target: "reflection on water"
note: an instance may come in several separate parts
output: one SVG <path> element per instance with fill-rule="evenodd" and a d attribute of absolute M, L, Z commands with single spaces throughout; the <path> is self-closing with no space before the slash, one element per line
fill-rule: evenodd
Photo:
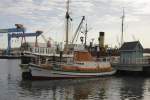
<path fill-rule="evenodd" d="M 83 79 L 67 80 L 63 80 L 45 81 L 21 81 L 19 85 L 25 91 L 22 95 L 23 97 L 31 95 L 30 96 L 34 95 L 38 98 L 41 98 L 41 96 L 48 96 L 48 98 L 55 100 L 68 100 L 72 99 L 77 100 L 85 99 L 83 100 L 92 99 L 98 99 L 104 100 L 106 98 L 106 94 L 105 94 L 108 89 L 108 85 L 110 78 L 106 78 L 98 79 L 100 78 L 97 78 L 93 79 Z M 29 94 L 26 94 L 27 93 Z"/>
<path fill-rule="evenodd" d="M 136 80 L 136 76 L 134 79 L 134 77 L 130 78 L 132 77 L 122 77 L 122 87 L 120 89 L 121 99 L 124 100 L 126 99 L 131 100 L 129 99 L 141 100 L 143 97 L 143 91 L 144 79 L 142 77 L 138 77 Z M 130 83 L 131 81 L 132 83 L 133 84 Z"/>
<path fill-rule="evenodd" d="M 19 60 L 0 60 L 0 100 L 149 100 L 150 96 L 150 78 L 139 77 L 119 76 L 103 77 L 99 78 L 81 79 L 58 80 L 42 81 L 22 81 L 21 79 L 21 75 L 19 66 L 18 66 L 20 62 Z"/>

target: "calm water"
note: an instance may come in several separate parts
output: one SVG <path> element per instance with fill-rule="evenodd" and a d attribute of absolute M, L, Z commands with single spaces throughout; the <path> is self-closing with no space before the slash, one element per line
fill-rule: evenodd
<path fill-rule="evenodd" d="M 0 100 L 150 100 L 150 78 L 136 77 L 115 77 L 117 76 L 99 78 L 85 79 L 65 80 L 42 81 L 22 81 L 21 79 L 21 75 L 19 66 L 18 66 L 20 62 L 19 60 L 0 60 Z"/>

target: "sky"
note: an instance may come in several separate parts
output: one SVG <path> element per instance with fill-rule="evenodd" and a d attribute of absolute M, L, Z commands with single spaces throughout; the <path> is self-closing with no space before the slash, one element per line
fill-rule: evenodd
<path fill-rule="evenodd" d="M 94 39 L 94 43 L 98 43 L 98 38 L 100 30 L 101 31 L 105 32 L 105 44 L 106 44 L 110 47 L 112 47 L 119 46 L 121 34 L 121 19 L 123 7 L 125 11 L 124 32 L 124 40 L 125 42 L 132 41 L 140 41 L 144 48 L 150 48 L 149 38 L 150 28 L 150 10 L 149 12 L 150 6 L 150 0 L 70 0 L 70 15 L 73 20 L 71 23 L 70 28 L 69 38 L 71 42 L 74 33 L 77 27 L 81 20 L 82 16 L 85 16 L 88 26 L 88 43 L 90 42 L 93 37 Z M 34 32 L 38 30 L 42 30 L 43 34 L 46 38 L 50 37 L 55 41 L 64 42 L 65 38 L 65 20 L 66 4 L 66 0 L 0 0 L 0 29 L 13 28 L 15 23 L 23 24 L 27 31 L 28 32 Z M 6 48 L 7 46 L 7 35 L 6 33 L 4 34 L 0 34 L 0 48 Z M 12 39 L 12 46 L 19 46 L 21 42 L 20 43 L 21 39 Z M 27 41 L 31 42 L 35 42 L 35 38 L 28 38 Z M 42 38 L 43 37 L 38 37 L 39 42 L 44 42 Z"/>

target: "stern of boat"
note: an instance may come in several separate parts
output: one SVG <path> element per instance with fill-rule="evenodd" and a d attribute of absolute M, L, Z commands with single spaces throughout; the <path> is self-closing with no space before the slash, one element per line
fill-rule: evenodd
<path fill-rule="evenodd" d="M 29 67 L 29 64 L 20 64 L 20 66 L 22 73 L 22 79 L 25 80 L 31 80 L 32 79 L 32 75 L 31 70 Z"/>

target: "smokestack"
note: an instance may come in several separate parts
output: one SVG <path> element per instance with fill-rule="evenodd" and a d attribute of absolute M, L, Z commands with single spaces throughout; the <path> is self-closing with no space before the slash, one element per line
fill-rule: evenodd
<path fill-rule="evenodd" d="M 99 37 L 98 41 L 99 39 L 99 44 L 100 48 L 103 47 L 104 47 L 104 34 L 106 33 L 102 32 L 99 32 Z"/>

